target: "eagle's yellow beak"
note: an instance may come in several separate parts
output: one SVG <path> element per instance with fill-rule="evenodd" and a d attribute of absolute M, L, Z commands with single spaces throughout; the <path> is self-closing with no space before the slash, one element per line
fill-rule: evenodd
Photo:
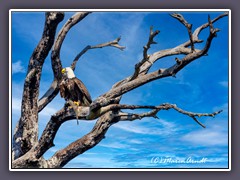
<path fill-rule="evenodd" d="M 66 70 L 64 67 L 61 71 L 63 75 L 66 71 Z"/>

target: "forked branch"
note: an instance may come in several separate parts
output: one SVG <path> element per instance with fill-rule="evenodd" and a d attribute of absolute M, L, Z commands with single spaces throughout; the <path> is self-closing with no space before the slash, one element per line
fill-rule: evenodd
<path fill-rule="evenodd" d="M 179 21 L 187 28 L 188 32 L 191 45 L 191 49 L 193 53 L 194 49 L 195 51 L 193 38 L 192 31 L 192 24 L 189 24 L 182 15 L 177 13 L 174 13 L 170 15 L 175 18 Z"/>
<path fill-rule="evenodd" d="M 150 56 L 151 55 L 147 55 L 149 54 L 147 53 L 150 48 L 151 44 L 156 44 L 158 43 L 154 41 L 154 37 L 158 35 L 160 31 L 159 30 L 153 31 L 153 26 L 151 26 L 150 29 L 150 33 L 149 38 L 147 43 L 143 48 L 143 58 L 140 62 L 135 65 L 135 69 L 134 73 L 130 79 L 128 80 L 130 81 L 136 78 L 138 77 L 136 76 L 138 76 L 140 72 L 140 68 L 145 62 L 149 60 Z"/>

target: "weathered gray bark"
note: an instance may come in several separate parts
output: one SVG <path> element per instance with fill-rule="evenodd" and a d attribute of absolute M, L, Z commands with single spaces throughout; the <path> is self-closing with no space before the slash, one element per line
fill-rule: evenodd
<path fill-rule="evenodd" d="M 42 37 L 39 43 L 35 49 L 30 59 L 28 69 L 27 75 L 24 86 L 22 101 L 21 113 L 21 117 L 19 121 L 14 134 L 13 147 L 13 160 L 21 156 L 30 150 L 37 141 L 38 137 L 38 107 L 37 100 L 38 102 L 40 80 L 42 69 L 43 63 L 49 52 L 53 44 L 55 36 L 56 29 L 58 24 L 63 20 L 64 14 L 56 12 L 47 12 L 46 16 L 44 29 Z"/>
<path fill-rule="evenodd" d="M 192 25 L 187 22 L 181 14 L 171 14 L 175 18 L 186 27 L 189 35 L 189 41 L 179 45 L 175 48 L 162 50 L 156 52 L 152 54 L 148 54 L 148 50 L 150 49 L 152 44 L 156 44 L 154 38 L 158 35 L 160 31 L 153 31 L 153 27 L 150 28 L 150 35 L 147 43 L 143 48 L 143 57 L 141 61 L 135 65 L 133 75 L 118 82 L 107 92 L 99 97 L 88 107 L 76 107 L 72 104 L 75 110 L 71 108 L 64 108 L 55 113 L 51 118 L 39 140 L 37 139 L 38 135 L 38 113 L 51 102 L 58 93 L 58 83 L 61 79 L 61 74 L 60 72 L 62 68 L 60 56 L 61 46 L 67 34 L 72 27 L 87 16 L 89 12 L 77 13 L 68 20 L 60 31 L 54 43 L 54 36 L 57 25 L 63 18 L 63 13 L 47 13 L 45 27 L 42 39 L 30 59 L 28 73 L 25 81 L 22 106 L 22 112 L 20 120 L 17 126 L 13 141 L 13 157 L 12 168 L 60 168 L 67 164 L 72 159 L 98 144 L 103 139 L 105 134 L 111 125 L 120 121 L 130 121 L 147 117 L 152 117 L 157 118 L 157 113 L 161 110 L 173 109 L 191 118 L 204 128 L 205 126 L 199 122 L 197 118 L 204 116 L 209 116 L 213 117 L 222 111 L 210 113 L 195 113 L 186 111 L 173 104 L 165 103 L 156 106 L 134 105 L 128 105 L 120 104 L 121 96 L 130 91 L 152 81 L 170 76 L 174 76 L 187 65 L 193 61 L 198 59 L 207 53 L 216 34 L 220 30 L 213 28 L 213 23 L 228 15 L 223 14 L 213 20 L 209 18 L 207 23 L 202 25 L 192 32 Z M 60 126 L 66 121 L 75 119 L 76 115 L 80 120 L 93 120 L 98 119 L 92 130 L 87 134 L 81 138 L 70 144 L 65 148 L 58 151 L 48 160 L 43 159 L 43 154 L 54 145 L 54 140 Z M 43 97 L 38 100 L 39 85 L 41 74 L 41 69 L 45 59 L 53 44 L 53 49 L 51 54 L 52 66 L 54 77 L 53 83 Z M 148 71 L 157 60 L 167 56 L 174 56 L 180 54 L 185 56 L 181 59 L 176 58 L 176 63 L 172 66 L 166 69 L 162 69 L 149 73 Z M 76 57 L 71 65 L 74 70 L 78 61 L 88 50 L 110 46 L 122 50 L 125 48 L 119 45 L 120 37 L 109 42 L 93 46 L 86 46 Z M 201 31 L 209 26 L 209 34 L 203 49 L 196 49 L 194 44 L 204 42 L 198 38 Z M 132 114 L 120 112 L 123 109 L 138 109 L 140 108 L 149 109 L 151 110 L 141 114 Z M 48 36 L 44 35 L 47 31 Z M 32 82 L 38 82 L 33 84 Z"/>

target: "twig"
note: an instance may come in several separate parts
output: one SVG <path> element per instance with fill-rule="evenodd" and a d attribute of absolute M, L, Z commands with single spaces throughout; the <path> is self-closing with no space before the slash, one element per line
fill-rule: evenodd
<path fill-rule="evenodd" d="M 89 46 L 91 45 L 86 46 L 74 59 L 72 65 L 71 63 L 71 67 L 74 71 L 76 67 L 76 64 L 81 56 L 87 52 L 88 50 L 92 49 L 101 48 L 109 46 L 117 48 L 121 50 L 125 49 L 125 47 L 123 46 L 121 46 L 118 44 L 121 38 L 122 37 L 118 37 L 118 38 L 112 41 L 100 44 L 93 46 Z"/>
<path fill-rule="evenodd" d="M 182 15 L 177 13 L 174 13 L 170 15 L 178 20 L 187 28 L 190 40 L 191 47 L 191 51 L 194 52 L 195 48 L 194 49 L 194 44 L 192 32 L 192 24 L 189 24 Z"/>
<path fill-rule="evenodd" d="M 143 58 L 140 62 L 135 65 L 135 69 L 134 73 L 130 79 L 128 80 L 130 81 L 134 79 L 139 75 L 140 69 L 143 64 L 149 60 L 150 56 L 150 55 L 147 54 L 147 53 L 150 48 L 151 44 L 156 44 L 158 43 L 153 40 L 155 36 L 157 36 L 158 35 L 160 31 L 159 30 L 153 31 L 153 26 L 151 26 L 150 29 L 150 33 L 149 38 L 147 43 L 143 48 Z"/>
<path fill-rule="evenodd" d="M 218 114 L 222 112 L 222 110 L 211 113 L 195 113 L 187 111 L 184 110 L 179 108 L 174 104 L 164 103 L 164 104 L 157 106 L 129 106 L 125 105 L 125 108 L 128 109 L 138 109 L 142 108 L 151 109 L 155 109 L 146 113 L 138 114 L 125 113 L 121 113 L 117 116 L 119 117 L 121 121 L 131 121 L 137 119 L 141 119 L 145 117 L 150 117 L 159 118 L 155 115 L 161 110 L 166 110 L 173 109 L 177 111 L 182 114 L 186 115 L 190 117 L 195 121 L 201 126 L 205 129 L 205 125 L 198 121 L 196 117 L 200 117 L 207 116 L 214 117 Z M 121 106 L 120 104 L 119 108 Z M 124 107 L 123 104 L 122 106 Z"/>

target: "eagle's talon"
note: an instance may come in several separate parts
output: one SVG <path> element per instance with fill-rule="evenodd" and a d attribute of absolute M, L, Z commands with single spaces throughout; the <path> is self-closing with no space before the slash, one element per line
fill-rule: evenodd
<path fill-rule="evenodd" d="M 73 102 L 73 103 L 78 106 L 80 106 L 80 103 L 76 101 Z"/>

